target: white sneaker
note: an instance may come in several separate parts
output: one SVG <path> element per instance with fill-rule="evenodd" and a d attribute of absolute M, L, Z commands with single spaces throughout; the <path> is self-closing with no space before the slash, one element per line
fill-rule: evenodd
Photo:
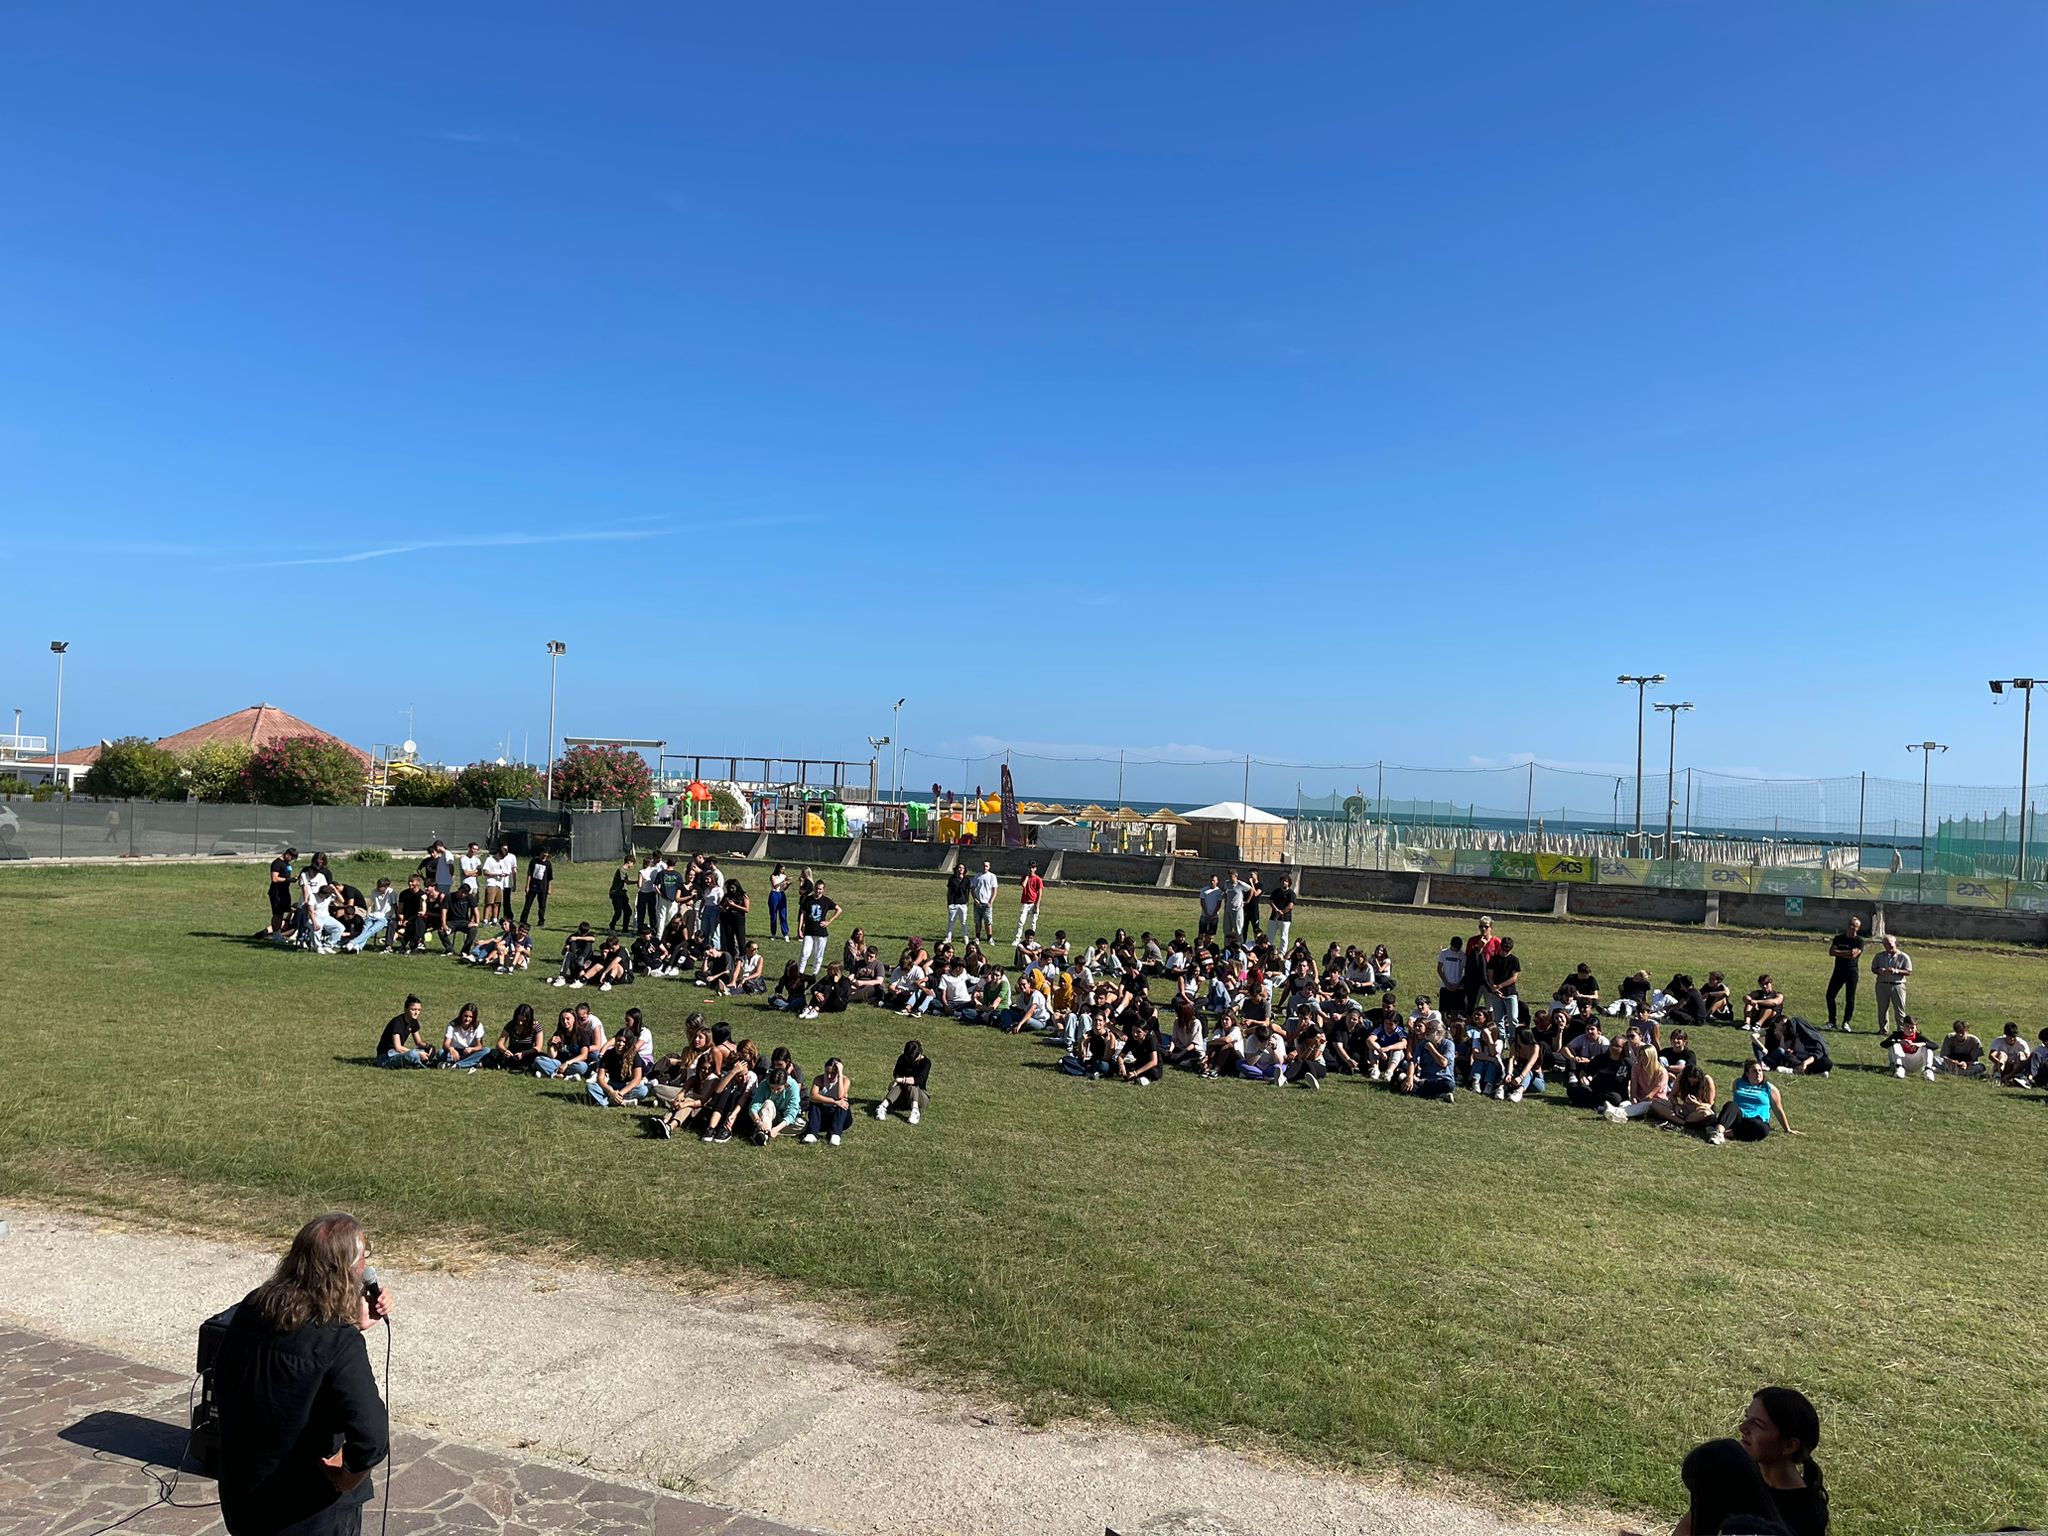
<path fill-rule="evenodd" d="M 584 980 L 578 979 L 569 983 L 569 986 L 574 989 L 582 989 L 585 985 Z"/>
<path fill-rule="evenodd" d="M 1506 1096 L 1506 1092 L 1504 1087 L 1497 1086 L 1492 1092 L 1492 1096 L 1497 1100 L 1504 1100 Z"/>
<path fill-rule="evenodd" d="M 874 1110 L 874 1117 L 879 1121 L 885 1121 L 889 1118 L 889 1113 L 886 1105 L 881 1104 L 877 1104 Z"/>
<path fill-rule="evenodd" d="M 1627 1117 L 1624 1111 L 1618 1106 L 1608 1104 L 1601 1106 L 1601 1113 L 1604 1119 L 1612 1123 L 1624 1123 Z"/>
<path fill-rule="evenodd" d="M 842 1145 L 842 1139 L 839 1134 L 835 1133 L 828 1136 L 829 1145 L 836 1147 Z"/>
<path fill-rule="evenodd" d="M 920 1111 L 914 1107 L 908 1112 L 907 1121 L 910 1125 L 917 1125 L 920 1120 Z"/>
<path fill-rule="evenodd" d="M 1932 1067 L 1924 1069 L 1923 1074 L 1927 1082 L 1931 1083 L 1936 1080 L 1936 1071 Z"/>
<path fill-rule="evenodd" d="M 1894 1069 L 1894 1074 L 1895 1078 L 1903 1080 L 1907 1075 L 1906 1067 L 1902 1065 Z"/>
<path fill-rule="evenodd" d="M 818 1010 L 814 1008 L 808 1008 L 800 1012 L 799 1016 L 800 1020 L 809 1020 L 817 1018 L 819 1014 Z"/>
<path fill-rule="evenodd" d="M 812 1133 L 806 1133 L 801 1139 L 802 1144 L 808 1145 L 815 1144 L 818 1138 Z M 834 1141 L 838 1140 L 835 1136 Z"/>
<path fill-rule="evenodd" d="M 1514 1103 L 1520 1103 L 1523 1099 L 1523 1091 L 1518 1089 L 1508 1095 L 1507 1102 Z"/>
<path fill-rule="evenodd" d="M 612 989 L 613 984 L 607 981 L 600 984 L 598 990 L 609 993 Z"/>
<path fill-rule="evenodd" d="M 1725 1130 L 1717 1124 L 1710 1133 L 1707 1139 L 1709 1145 L 1719 1146 L 1725 1143 L 1726 1137 Z"/>

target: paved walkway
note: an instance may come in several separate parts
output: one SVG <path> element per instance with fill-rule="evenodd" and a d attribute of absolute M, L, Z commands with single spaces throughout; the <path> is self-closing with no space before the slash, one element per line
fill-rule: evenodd
<path fill-rule="evenodd" d="M 87 1536 L 157 1498 L 160 1484 L 151 1474 L 176 1468 L 186 1448 L 190 1378 L 34 1332 L 0 1326 L 0 1536 Z M 498 1531 L 514 1536 L 794 1536 L 797 1529 L 653 1490 L 588 1477 L 568 1469 L 401 1431 L 393 1437 L 391 1531 L 402 1536 L 469 1536 Z M 209 1536 L 222 1531 L 212 1481 L 188 1467 L 175 1488 L 176 1505 L 153 1508 L 120 1526 L 129 1536 Z M 382 1511 L 374 1501 L 365 1512 L 365 1531 L 374 1531 Z"/>

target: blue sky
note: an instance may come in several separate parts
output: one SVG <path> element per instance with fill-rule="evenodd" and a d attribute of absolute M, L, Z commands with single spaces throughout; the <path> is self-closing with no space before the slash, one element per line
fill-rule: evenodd
<path fill-rule="evenodd" d="M 729 752 L 862 756 L 903 694 L 905 739 L 935 760 L 1022 742 L 1043 753 L 1485 765 L 1533 755 L 1601 772 L 1633 760 L 1633 709 L 1615 674 L 1663 670 L 1690 700 L 1680 762 L 1755 774 L 1918 773 L 1905 741 L 1943 739 L 1952 781 L 2015 782 L 2018 711 L 1991 706 L 1986 676 L 2048 670 L 2029 582 L 2048 550 L 2045 10 L 2022 5 L 673 6 L 14 6 L 0 40 L 0 496 L 13 575 L 0 614 L 0 673 L 30 732 L 49 729 L 52 637 L 67 637 L 66 740 L 169 731 L 264 698 L 366 745 L 414 731 L 428 753 L 460 762 L 546 735 L 546 638 L 564 639 L 561 728 Z"/>

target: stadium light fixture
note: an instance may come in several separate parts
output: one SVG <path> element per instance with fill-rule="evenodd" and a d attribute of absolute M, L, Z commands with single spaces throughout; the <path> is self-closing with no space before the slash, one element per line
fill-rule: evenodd
<path fill-rule="evenodd" d="M 1618 685 L 1635 685 L 1638 689 L 1638 725 L 1636 750 L 1635 823 L 1630 848 L 1631 855 L 1640 856 L 1642 845 L 1642 792 L 1643 750 L 1646 690 L 1648 686 L 1662 684 L 1667 680 L 1663 674 L 1639 675 L 1622 674 L 1617 677 Z"/>
<path fill-rule="evenodd" d="M 1948 745 L 1930 741 L 1906 745 L 1909 752 L 1921 752 L 1923 760 L 1923 799 L 1919 858 L 1916 876 L 1916 898 L 1920 897 L 1928 856 L 1929 795 L 1932 757 L 1936 752 L 1947 752 Z"/>
<path fill-rule="evenodd" d="M 2032 693 L 2039 680 L 2031 676 L 1988 680 L 1993 695 L 2002 695 L 2008 687 L 2020 691 L 2024 697 L 2022 742 L 2021 778 L 2019 798 L 2019 832 L 2017 876 L 2022 882 L 2027 878 L 2028 792 L 2031 700 Z"/>
<path fill-rule="evenodd" d="M 545 780 L 544 798 L 552 803 L 552 771 L 555 759 L 556 684 L 559 659 L 566 651 L 565 643 L 551 639 L 546 644 L 550 662 L 548 753 L 548 767 Z"/>
<path fill-rule="evenodd" d="M 51 785 L 53 792 L 59 787 L 59 762 L 61 747 L 62 699 L 64 662 L 70 642 L 53 640 L 49 644 L 49 649 L 57 658 L 56 696 L 51 755 Z"/>
<path fill-rule="evenodd" d="M 1678 714 L 1696 708 L 1690 701 L 1684 702 L 1654 702 L 1651 708 L 1668 714 L 1670 723 L 1670 741 L 1667 765 L 1667 810 L 1664 855 L 1667 860 L 1673 858 L 1675 791 L 1675 737 Z"/>

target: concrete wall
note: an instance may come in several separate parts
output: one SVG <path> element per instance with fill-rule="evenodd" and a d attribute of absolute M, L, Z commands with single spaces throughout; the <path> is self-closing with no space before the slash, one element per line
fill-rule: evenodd
<path fill-rule="evenodd" d="M 2038 945 L 2048 942 L 2048 915 L 2004 910 L 1898 904 L 1885 906 L 1886 930 L 1904 940 L 1917 937 L 1980 940 Z"/>
<path fill-rule="evenodd" d="M 895 871 L 916 871 L 935 872 L 945 867 L 954 852 L 953 848 L 928 842 L 908 842 L 875 838 L 863 840 L 860 861 L 861 868 Z"/>
<path fill-rule="evenodd" d="M 1429 905 L 1433 906 L 1464 907 L 1480 912 L 1550 913 L 1555 905 L 1554 885 L 1547 883 L 1432 875 L 1430 879 Z"/>
<path fill-rule="evenodd" d="M 1064 855 L 1061 883 L 1095 883 L 1140 886 L 1155 885 L 1161 863 L 1159 858 L 1140 855 L 1069 852 Z"/>
<path fill-rule="evenodd" d="M 1707 905 L 1705 892 L 1656 888 L 1634 888 L 1621 886 L 1571 885 L 1568 898 L 1570 916 L 1616 918 L 1692 924 L 1703 924 Z"/>
<path fill-rule="evenodd" d="M 1301 891 L 1300 900 L 1307 906 L 1326 901 L 1412 905 L 1421 876 L 1410 872 L 1310 867 L 1297 872 L 1297 884 Z"/>
<path fill-rule="evenodd" d="M 1903 939 L 1928 937 L 2007 944 L 2048 945 L 2048 914 L 1902 904 L 1885 907 L 1886 926 Z M 1719 923 L 1732 927 L 1818 934 L 1838 932 L 1852 915 L 1863 918 L 1866 933 L 1876 933 L 1875 909 L 1870 902 L 1807 897 L 1799 913 L 1787 912 L 1785 897 L 1719 892 Z M 1707 892 L 1573 883 L 1566 887 L 1570 917 L 1698 925 L 1706 918 Z M 1421 876 L 1408 872 L 1262 865 L 1256 867 L 1269 891 L 1284 873 L 1295 874 L 1306 909 L 1328 904 L 1412 905 Z M 1479 912 L 1550 914 L 1559 888 L 1553 883 L 1431 876 L 1428 908 L 1442 909 L 1454 928 Z M 1064 855 L 1062 882 L 1155 889 L 1163 861 L 1152 856 L 1069 852 Z M 860 843 L 861 868 L 935 875 L 955 851 L 948 846 L 874 839 Z M 776 834 L 769 839 L 769 859 L 825 871 L 838 868 L 851 840 Z M 969 847 L 963 851 L 973 869 L 985 857 L 1003 878 L 1010 897 L 1029 863 L 1048 868 L 1052 855 L 1043 851 Z M 756 834 L 682 829 L 677 838 L 683 854 L 704 850 L 725 861 L 747 857 Z M 1224 876 L 1233 866 L 1218 860 L 1172 859 L 1173 890 L 1190 901 L 1212 872 Z M 659 847 L 670 833 L 666 827 L 635 828 L 635 845 Z"/>
<path fill-rule="evenodd" d="M 1843 930 L 1851 916 L 1863 919 L 1865 935 L 1875 934 L 1875 910 L 1870 902 L 1811 897 L 1803 898 L 1803 912 L 1796 914 L 1788 913 L 1784 896 L 1768 896 L 1724 891 L 1720 893 L 1720 919 L 1721 925 L 1831 934 Z"/>
<path fill-rule="evenodd" d="M 853 840 L 845 838 L 813 837 L 791 834 L 775 834 L 770 836 L 767 856 L 770 860 L 814 867 L 836 867 Z"/>

